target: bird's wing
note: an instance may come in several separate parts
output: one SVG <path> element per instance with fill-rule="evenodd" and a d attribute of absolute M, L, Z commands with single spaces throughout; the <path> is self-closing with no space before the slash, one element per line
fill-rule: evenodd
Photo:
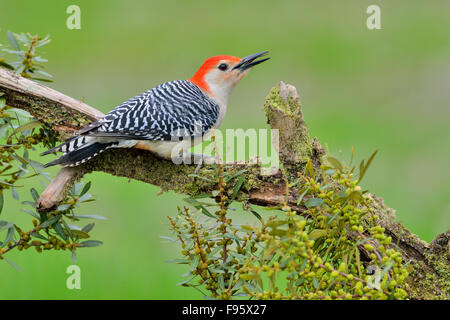
<path fill-rule="evenodd" d="M 143 140 L 170 140 L 174 137 L 195 137 L 202 136 L 214 126 L 219 116 L 219 105 L 208 97 L 194 84 L 186 80 L 180 80 L 165 83 L 125 102 L 117 107 L 106 115 L 100 120 L 77 132 L 83 135 L 124 139 Z"/>

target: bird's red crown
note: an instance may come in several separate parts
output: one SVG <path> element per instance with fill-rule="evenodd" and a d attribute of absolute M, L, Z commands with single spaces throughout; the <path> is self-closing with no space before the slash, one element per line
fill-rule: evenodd
<path fill-rule="evenodd" d="M 241 61 L 241 58 L 233 56 L 225 55 L 219 55 L 207 59 L 194 75 L 188 80 L 190 81 L 205 91 L 209 93 L 209 87 L 205 80 L 205 76 L 211 69 L 215 68 L 220 61 L 226 61 L 234 63 L 237 63 Z"/>

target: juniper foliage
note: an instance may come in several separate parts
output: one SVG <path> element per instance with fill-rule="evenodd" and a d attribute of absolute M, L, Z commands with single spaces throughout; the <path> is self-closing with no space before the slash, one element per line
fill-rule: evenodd
<path fill-rule="evenodd" d="M 53 250 L 65 250 L 71 252 L 72 259 L 76 262 L 76 252 L 78 248 L 99 246 L 103 242 L 96 240 L 90 240 L 90 233 L 95 224 L 90 222 L 82 227 L 74 223 L 79 222 L 83 219 L 106 219 L 100 216 L 92 215 L 78 215 L 74 212 L 80 204 L 94 200 L 88 192 L 92 183 L 78 183 L 74 185 L 62 203 L 52 211 L 45 213 L 37 212 L 35 205 L 40 193 L 34 188 L 30 189 L 29 198 L 20 202 L 23 206 L 22 211 L 31 215 L 30 226 L 19 226 L 12 221 L 0 220 L 0 259 L 9 263 L 18 270 L 21 270 L 14 262 L 6 258 L 5 254 L 14 249 L 21 251 L 33 248 L 38 252 Z M 57 141 L 57 133 L 48 125 L 44 125 L 37 121 L 26 111 L 8 106 L 2 92 L 0 93 L 0 216 L 5 204 L 5 193 L 10 191 L 13 199 L 21 201 L 17 188 L 23 188 L 21 182 L 26 179 L 34 177 L 42 177 L 41 181 L 45 187 L 50 179 L 48 174 L 40 163 L 31 159 L 30 154 L 36 151 L 39 146 L 47 148 L 53 148 Z M 0 66 L 11 70 L 24 77 L 39 81 L 50 82 L 51 75 L 43 71 L 43 63 L 47 61 L 38 54 L 38 49 L 50 42 L 49 35 L 43 38 L 27 33 L 16 34 L 10 31 L 8 33 L 9 47 L 2 48 L 3 56 L 0 57 Z"/>
<path fill-rule="evenodd" d="M 286 182 L 286 196 L 294 185 L 300 185 L 297 204 L 305 210 L 297 213 L 287 205 L 287 198 L 278 215 L 267 217 L 246 206 L 260 221 L 253 224 L 235 224 L 229 216 L 231 205 L 242 183 L 238 176 L 230 177 L 220 165 L 217 169 L 217 190 L 210 194 L 188 199 L 189 207 L 179 208 L 177 216 L 168 218 L 175 237 L 172 239 L 180 245 L 183 258 L 172 262 L 188 265 L 190 271 L 183 276 L 188 278 L 179 285 L 198 289 L 206 298 L 219 299 L 231 299 L 239 297 L 256 299 L 406 299 L 404 287 L 408 272 L 400 253 L 387 247 L 392 240 L 377 223 L 378 218 L 373 209 L 373 197 L 367 190 L 362 191 L 360 183 L 377 152 L 366 162 L 362 161 L 355 179 L 356 166 L 344 165 L 334 157 L 328 156 L 318 173 L 309 161 L 303 171 L 298 173 L 298 179 L 292 183 Z M 215 199 L 215 204 L 205 200 L 211 197 Z"/>

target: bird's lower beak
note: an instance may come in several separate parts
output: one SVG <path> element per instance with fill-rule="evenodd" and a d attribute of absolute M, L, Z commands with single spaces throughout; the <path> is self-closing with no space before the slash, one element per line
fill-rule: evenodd
<path fill-rule="evenodd" d="M 258 58 L 267 54 L 268 54 L 268 51 L 264 51 L 259 53 L 253 54 L 243 58 L 240 62 L 233 67 L 233 70 L 238 69 L 241 71 L 244 71 L 250 68 L 267 60 L 271 58 L 269 57 L 263 59 L 257 60 L 256 59 Z"/>

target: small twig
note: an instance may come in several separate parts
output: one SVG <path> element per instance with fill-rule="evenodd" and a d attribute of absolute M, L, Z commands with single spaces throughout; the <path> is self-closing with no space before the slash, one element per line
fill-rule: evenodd
<path fill-rule="evenodd" d="M 16 247 L 20 244 L 20 242 L 24 240 L 25 235 L 30 236 L 30 234 L 37 231 L 40 227 L 40 225 L 38 225 L 31 230 L 25 233 L 11 246 L 8 246 L 8 247 L 0 256 L 2 256 L 10 251 Z"/>

